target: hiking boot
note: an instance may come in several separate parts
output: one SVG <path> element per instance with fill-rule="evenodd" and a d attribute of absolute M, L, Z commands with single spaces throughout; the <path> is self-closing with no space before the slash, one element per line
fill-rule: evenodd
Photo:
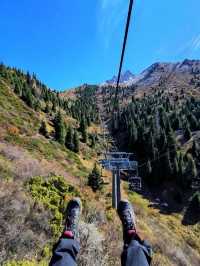
<path fill-rule="evenodd" d="M 129 202 L 129 201 L 124 200 L 126 201 L 121 201 L 119 202 L 117 211 L 120 219 L 122 223 L 123 229 L 123 238 L 125 243 L 128 243 L 133 239 L 138 237 L 136 231 L 136 227 L 135 216 L 134 211 L 132 206 Z"/>
<path fill-rule="evenodd" d="M 79 237 L 78 234 L 78 227 L 81 211 L 81 200 L 78 198 L 74 198 L 69 202 L 67 207 L 66 210 L 66 218 L 65 227 L 64 231 L 63 236 L 67 238 L 77 239 Z"/>

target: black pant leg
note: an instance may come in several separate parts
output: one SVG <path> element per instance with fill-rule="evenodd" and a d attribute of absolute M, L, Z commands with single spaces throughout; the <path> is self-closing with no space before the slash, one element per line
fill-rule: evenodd
<path fill-rule="evenodd" d="M 75 240 L 73 239 L 61 238 L 57 244 L 55 246 L 53 250 L 53 255 L 49 264 L 49 266 L 77 266 L 76 259 L 78 253 L 80 249 L 80 247 L 79 243 Z"/>
<path fill-rule="evenodd" d="M 139 241 L 135 240 L 132 240 L 129 245 L 125 246 L 121 257 L 122 266 L 149 266 L 151 261 L 150 246 L 149 249 L 146 245 L 142 245 Z"/>

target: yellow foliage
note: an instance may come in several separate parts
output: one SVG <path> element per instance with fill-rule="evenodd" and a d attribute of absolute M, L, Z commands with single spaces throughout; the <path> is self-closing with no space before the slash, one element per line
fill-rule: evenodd
<path fill-rule="evenodd" d="M 17 127 L 11 126 L 9 127 L 8 128 L 7 132 L 8 130 L 8 134 L 15 135 L 19 135 L 19 129 Z"/>

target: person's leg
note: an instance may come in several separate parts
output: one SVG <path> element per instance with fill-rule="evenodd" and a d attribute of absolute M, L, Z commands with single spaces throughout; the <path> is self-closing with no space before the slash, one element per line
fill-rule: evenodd
<path fill-rule="evenodd" d="M 133 239 L 130 243 L 129 245 L 125 245 L 124 248 L 121 258 L 122 266 L 149 266 L 151 262 L 151 248 L 150 246 L 146 247 L 144 244 L 144 241 L 143 243 L 137 240 Z"/>
<path fill-rule="evenodd" d="M 118 214 L 122 223 L 123 228 L 123 232 L 124 248 L 121 258 L 122 266 L 149 266 L 151 262 L 151 248 L 146 241 L 142 241 L 139 237 L 136 231 L 135 215 L 131 204 L 127 201 L 120 201 L 120 202 L 118 206 Z"/>
<path fill-rule="evenodd" d="M 51 266 L 76 266 L 76 257 L 79 251 L 80 247 L 78 241 L 77 241 L 73 239 L 65 238 L 61 237 L 61 238 L 57 244 L 55 246 L 53 250 L 53 255 L 49 264 Z"/>
<path fill-rule="evenodd" d="M 77 242 L 78 236 L 78 226 L 81 210 L 81 203 L 80 199 L 74 198 L 76 199 L 71 200 L 68 205 L 66 211 L 66 221 L 64 231 L 60 239 L 53 249 L 53 255 L 49 264 L 51 266 L 76 266 L 76 258 L 80 248 L 78 241 Z"/>

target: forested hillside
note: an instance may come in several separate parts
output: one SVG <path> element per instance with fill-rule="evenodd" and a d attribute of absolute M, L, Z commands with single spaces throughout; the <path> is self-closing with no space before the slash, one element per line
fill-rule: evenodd
<path fill-rule="evenodd" d="M 0 199 L 1 203 L 0 210 L 0 264 L 13 265 L 47 265 L 51 255 L 51 249 L 62 231 L 62 227 L 65 207 L 68 201 L 75 196 L 81 196 L 84 206 L 84 212 L 81 225 L 82 231 L 81 236 L 85 245 L 79 259 L 81 265 L 97 265 L 95 261 L 101 264 L 104 258 L 102 242 L 104 238 L 99 229 L 104 226 L 106 219 L 105 205 L 99 193 L 94 194 L 88 185 L 88 176 L 92 177 L 92 170 L 97 159 L 97 154 L 102 148 L 98 125 L 98 115 L 96 104 L 94 100 L 95 87 L 80 88 L 76 92 L 76 98 L 65 100 L 57 93 L 52 91 L 39 81 L 35 76 L 1 64 L 0 69 Z"/>
<path fill-rule="evenodd" d="M 199 125 L 200 109 L 199 94 L 195 84 L 182 88 L 168 90 L 167 83 L 147 89 L 132 86 L 121 88 L 117 103 L 118 109 L 113 114 L 115 87 L 109 86 L 104 87 L 84 85 L 70 92 L 60 93 L 51 90 L 40 81 L 35 74 L 25 73 L 17 69 L 0 64 L 0 230 L 0 264 L 9 266 L 48 265 L 52 247 L 62 231 L 65 207 L 70 199 L 75 196 L 81 197 L 83 204 L 83 212 L 80 229 L 82 249 L 78 261 L 78 265 L 86 266 L 101 265 L 120 265 L 120 254 L 122 246 L 122 236 L 121 225 L 116 213 L 111 207 L 111 174 L 106 171 L 101 172 L 98 164 L 99 156 L 105 148 L 100 121 L 100 116 L 110 121 L 110 132 L 118 144 L 118 149 L 134 152 L 139 163 L 139 173 L 143 179 L 143 189 L 141 194 L 129 191 L 127 182 L 122 180 L 122 197 L 127 198 L 133 203 L 137 218 L 138 230 L 142 238 L 148 239 L 153 246 L 154 254 L 153 265 L 199 265 L 200 258 L 199 217 L 199 192 L 195 186 L 199 176 L 200 145 L 199 141 L 200 123 Z"/>

